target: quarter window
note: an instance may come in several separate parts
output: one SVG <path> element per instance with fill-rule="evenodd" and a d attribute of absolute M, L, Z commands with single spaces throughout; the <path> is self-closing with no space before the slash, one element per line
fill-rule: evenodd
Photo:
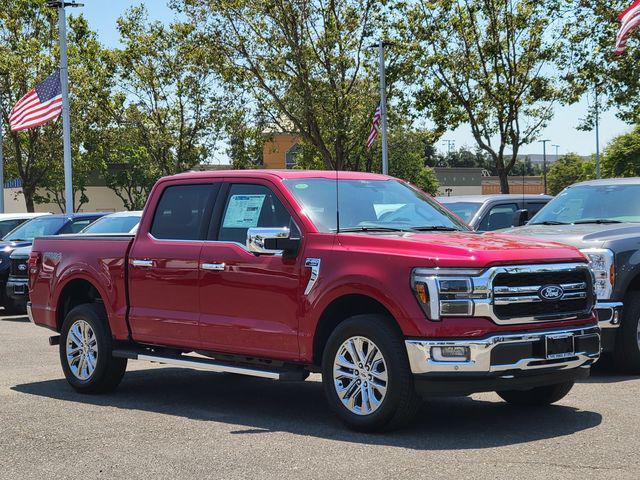
<path fill-rule="evenodd" d="M 202 238 L 202 225 L 205 209 L 207 205 L 211 191 L 211 186 L 206 184 L 197 185 L 179 185 L 167 187 L 163 193 L 155 213 L 150 232 L 155 238 L 162 239 L 187 240 L 198 240 Z"/>

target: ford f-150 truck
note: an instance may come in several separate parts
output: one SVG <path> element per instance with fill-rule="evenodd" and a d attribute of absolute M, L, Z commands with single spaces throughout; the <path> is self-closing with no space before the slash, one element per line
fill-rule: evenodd
<path fill-rule="evenodd" d="M 429 395 L 465 395 L 481 391 L 496 391 L 505 401 L 521 405 L 554 403 L 565 396 L 576 380 L 585 377 L 600 354 L 600 333 L 594 312 L 594 282 L 586 257 L 573 247 L 500 235 L 488 238 L 470 231 L 460 220 L 423 193 L 404 182 L 374 173 L 265 171 L 191 172 L 161 179 L 152 190 L 136 235 L 39 237 L 28 260 L 31 321 L 60 333 L 49 340 L 59 348 L 62 367 L 69 384 L 79 392 L 104 392 L 117 387 L 131 359 L 281 380 L 304 380 L 310 372 L 321 372 L 327 401 L 349 427 L 361 430 L 391 429 L 407 422 L 417 410 L 420 398 Z"/>

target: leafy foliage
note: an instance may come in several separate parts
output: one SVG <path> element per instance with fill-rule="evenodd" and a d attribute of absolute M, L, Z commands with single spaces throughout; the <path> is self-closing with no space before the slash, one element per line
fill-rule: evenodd
<path fill-rule="evenodd" d="M 453 129 L 462 124 L 468 124 L 479 147 L 490 156 L 500 179 L 503 193 L 509 193 L 507 177 L 515 165 L 521 147 L 533 141 L 552 116 L 554 104 L 576 100 L 569 89 L 563 88 L 563 78 L 557 66 L 562 59 L 558 53 L 562 35 L 559 27 L 563 2 L 556 0 L 481 0 L 475 1 L 420 0 L 407 6 L 407 12 L 399 26 L 404 41 L 411 46 L 414 56 L 408 60 L 417 66 L 412 80 L 421 81 L 417 99 L 418 107 L 443 129 Z"/>
<path fill-rule="evenodd" d="M 606 176 L 615 177 L 636 177 L 640 176 L 640 126 L 636 126 L 631 133 L 618 136 L 611 141 L 605 150 L 603 161 L 603 172 Z"/>
<path fill-rule="evenodd" d="M 561 157 L 550 166 L 547 177 L 549 192 L 552 195 L 557 195 L 565 188 L 575 183 L 595 178 L 595 161 L 591 160 L 586 160 L 574 153 L 570 153 Z"/>

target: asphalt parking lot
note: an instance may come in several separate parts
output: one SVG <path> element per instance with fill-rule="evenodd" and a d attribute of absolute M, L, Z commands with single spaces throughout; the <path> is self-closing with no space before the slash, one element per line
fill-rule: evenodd
<path fill-rule="evenodd" d="M 425 404 L 413 427 L 399 432 L 372 435 L 349 432 L 335 419 L 325 403 L 318 375 L 302 383 L 274 383 L 264 380 L 157 366 L 142 362 L 131 362 L 123 383 L 115 393 L 102 396 L 78 396 L 63 379 L 56 348 L 46 344 L 50 333 L 17 316 L 0 318 L 0 473 L 2 479 L 56 478 L 137 478 L 294 479 L 343 478 L 391 479 L 436 478 L 490 478 L 531 479 L 640 478 L 640 378 L 618 376 L 605 366 L 598 368 L 589 381 L 579 384 L 560 404 L 546 409 L 525 410 L 505 405 L 495 394 L 480 394 L 469 398 L 433 400 Z"/>

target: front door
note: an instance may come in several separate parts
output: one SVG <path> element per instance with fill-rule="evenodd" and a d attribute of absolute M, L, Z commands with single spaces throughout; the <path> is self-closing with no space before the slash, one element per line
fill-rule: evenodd
<path fill-rule="evenodd" d="M 146 343 L 196 348 L 199 344 L 198 309 L 199 300 L 198 283 L 199 259 L 211 216 L 211 206 L 219 185 L 210 184 L 174 184 L 164 188 L 150 224 L 141 225 L 139 233 L 129 255 L 129 280 L 130 310 L 129 318 L 134 340 Z"/>
<path fill-rule="evenodd" d="M 278 255 L 255 255 L 246 249 L 247 230 L 251 227 L 290 227 L 293 236 L 299 235 L 300 231 L 283 202 L 267 182 L 249 181 L 228 185 L 228 193 L 217 206 L 218 214 L 214 216 L 216 223 L 202 249 L 200 277 L 200 312 L 201 337 L 204 349 L 257 356 L 277 357 L 283 359 L 294 360 L 298 358 L 298 297 L 300 290 L 301 254 L 296 259 Z"/>

